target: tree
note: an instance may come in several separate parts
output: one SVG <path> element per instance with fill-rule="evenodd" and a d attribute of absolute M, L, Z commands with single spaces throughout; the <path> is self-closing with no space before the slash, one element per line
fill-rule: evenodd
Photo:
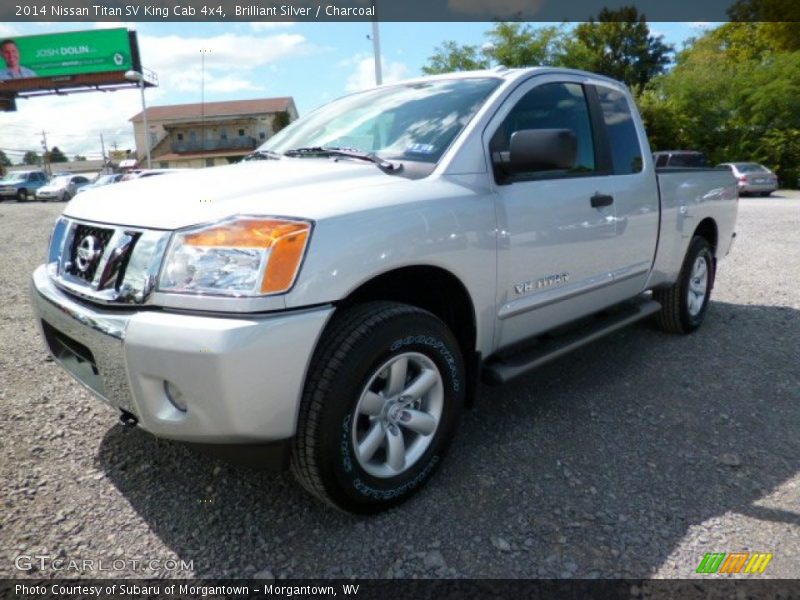
<path fill-rule="evenodd" d="M 484 69 L 489 67 L 489 59 L 483 55 L 476 45 L 460 45 L 454 41 L 446 41 L 440 46 L 436 47 L 434 53 L 428 60 L 428 64 L 422 67 L 422 71 L 426 74 L 431 74 Z"/>
<path fill-rule="evenodd" d="M 601 73 L 623 81 L 629 85 L 642 87 L 655 76 L 664 72 L 671 60 L 673 47 L 663 42 L 663 36 L 653 36 L 645 19 L 633 6 L 616 10 L 602 9 L 597 20 L 579 24 L 572 31 L 565 25 L 534 28 L 531 24 L 514 22 L 499 22 L 485 34 L 489 42 L 481 50 L 475 45 L 461 45 L 450 40 L 438 47 L 422 69 L 427 74 L 487 68 L 492 61 L 512 68 L 536 66 L 556 66 L 577 68 Z"/>
<path fill-rule="evenodd" d="M 422 70 L 427 74 L 433 74 L 469 70 L 476 70 L 489 68 L 493 59 L 497 63 L 511 68 L 546 65 L 556 65 L 559 61 L 559 52 L 562 45 L 563 28 L 553 26 L 534 29 L 530 24 L 499 22 L 485 34 L 489 42 L 479 49 L 477 45 L 459 44 L 453 41 L 447 41 L 437 48 Z"/>
<path fill-rule="evenodd" d="M 56 145 L 48 152 L 48 158 L 50 163 L 55 163 L 68 162 L 68 158 L 63 153 Z"/>
<path fill-rule="evenodd" d="M 643 87 L 655 76 L 664 73 L 671 60 L 674 49 L 671 45 L 664 43 L 663 36 L 652 36 L 644 15 L 639 13 L 635 7 L 630 6 L 614 10 L 605 8 L 600 11 L 596 21 L 592 20 L 576 26 L 572 35 L 565 41 L 560 63 L 564 66 L 600 73 L 624 82 L 631 87 Z"/>
<path fill-rule="evenodd" d="M 664 149 L 665 145 L 702 150 L 713 162 L 758 161 L 775 170 L 784 184 L 795 185 L 800 167 L 800 50 L 787 50 L 787 42 L 775 34 L 774 23 L 748 22 L 731 22 L 707 32 L 687 45 L 677 56 L 677 64 L 669 73 L 654 79 L 648 89 L 638 95 L 637 100 L 654 149 Z"/>
<path fill-rule="evenodd" d="M 87 160 L 86 156 L 78 154 L 77 154 L 73 157 L 73 161 L 77 162 L 80 161 L 85 161 Z"/>
<path fill-rule="evenodd" d="M 487 53 L 498 63 L 510 68 L 521 67 L 561 65 L 561 54 L 565 32 L 563 28 L 551 26 L 534 29 L 529 24 L 502 22 L 495 25 L 487 34 L 492 48 Z"/>
<path fill-rule="evenodd" d="M 12 164 L 10 160 L 7 156 L 4 151 L 0 150 L 0 167 L 7 167 L 12 165 Z"/>
<path fill-rule="evenodd" d="M 284 128 L 289 125 L 291 121 L 289 113 L 286 111 L 283 111 L 276 113 L 273 119 L 273 132 L 276 133 Z"/>
<path fill-rule="evenodd" d="M 26 151 L 22 159 L 22 164 L 27 165 L 38 165 L 41 163 L 41 159 L 38 154 L 34 151 Z"/>

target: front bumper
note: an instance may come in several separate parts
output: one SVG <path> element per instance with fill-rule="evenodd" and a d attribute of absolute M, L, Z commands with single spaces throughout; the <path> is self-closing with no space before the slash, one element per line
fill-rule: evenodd
<path fill-rule="evenodd" d="M 293 436 L 307 367 L 318 339 L 333 310 L 330 306 L 308 310 L 265 315 L 210 316 L 153 310 L 103 309 L 78 301 L 55 286 L 42 265 L 32 274 L 32 299 L 38 323 L 51 355 L 76 379 L 106 403 L 135 414 L 142 428 L 159 437 L 206 444 L 244 444 L 286 439 Z M 167 381 L 188 405 L 185 412 L 176 408 L 167 396 Z"/>

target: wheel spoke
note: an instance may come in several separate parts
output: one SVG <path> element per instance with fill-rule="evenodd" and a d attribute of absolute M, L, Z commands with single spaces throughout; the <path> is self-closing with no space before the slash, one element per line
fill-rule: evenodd
<path fill-rule="evenodd" d="M 405 445 L 402 433 L 398 427 L 394 426 L 389 426 L 386 431 L 386 436 L 388 444 L 387 451 L 387 463 L 390 468 L 396 472 L 403 471 L 405 464 Z"/>
<path fill-rule="evenodd" d="M 385 398 L 379 394 L 369 391 L 365 395 L 360 404 L 359 411 L 361 414 L 372 415 L 372 416 L 380 414 L 385 403 Z"/>
<path fill-rule="evenodd" d="M 693 315 L 697 313 L 697 306 L 698 300 L 696 294 L 690 291 L 688 299 L 689 301 L 689 307 L 688 305 L 689 312 Z"/>
<path fill-rule="evenodd" d="M 386 393 L 387 396 L 392 396 L 400 394 L 404 387 L 407 374 L 408 360 L 406 357 L 399 357 L 389 368 L 389 378 L 388 387 Z"/>
<path fill-rule="evenodd" d="M 375 422 L 364 439 L 359 443 L 358 448 L 359 457 L 361 461 L 369 461 L 374 455 L 383 442 L 385 435 L 385 431 L 379 422 Z"/>
<path fill-rule="evenodd" d="M 430 435 L 436 430 L 437 424 L 437 420 L 434 416 L 422 411 L 410 409 L 406 409 L 402 411 L 400 418 L 400 424 L 405 427 L 422 435 Z"/>
<path fill-rule="evenodd" d="M 699 258 L 695 266 L 694 274 L 695 278 L 700 279 L 704 279 L 706 274 L 706 264 L 704 259 Z"/>
<path fill-rule="evenodd" d="M 405 399 L 415 400 L 421 397 L 426 393 L 438 382 L 439 378 L 435 372 L 429 369 L 425 369 L 420 374 L 403 392 L 402 396 Z"/>

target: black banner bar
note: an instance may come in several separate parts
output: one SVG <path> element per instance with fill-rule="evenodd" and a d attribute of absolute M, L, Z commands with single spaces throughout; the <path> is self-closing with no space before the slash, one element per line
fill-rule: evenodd
<path fill-rule="evenodd" d="M 795 0 L 472 0 L 3 0 L 0 4 L 0 21 L 70 21 L 77 22 L 98 21 L 119 22 L 197 21 L 220 22 L 255 21 L 344 22 L 377 20 L 387 22 L 487 22 L 501 20 L 514 20 L 540 22 L 585 21 L 597 16 L 603 8 L 616 9 L 632 5 L 651 22 L 738 21 L 800 21 L 800 3 Z"/>
<path fill-rule="evenodd" d="M 158 580 L 86 580 L 78 579 L 56 580 L 5 580 L 0 582 L 0 598 L 19 600 L 131 600 L 156 599 L 187 600 L 221 598 L 265 600 L 277 598 L 309 599 L 338 598 L 353 598 L 358 600 L 491 599 L 550 600 L 651 600 L 668 599 L 694 600 L 747 598 L 785 600 L 800 599 L 800 580 L 770 580 L 755 576 L 748 579 L 731 579 L 723 577 L 685 580 L 371 580 Z"/>

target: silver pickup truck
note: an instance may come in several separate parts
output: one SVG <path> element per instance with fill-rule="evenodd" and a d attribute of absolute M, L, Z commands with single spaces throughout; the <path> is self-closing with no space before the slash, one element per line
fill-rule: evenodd
<path fill-rule="evenodd" d="M 47 262 L 33 273 L 32 294 L 43 336 L 54 359 L 101 399 L 122 411 L 123 422 L 162 437 L 214 448 L 248 452 L 260 462 L 290 467 L 302 485 L 324 501 L 351 512 L 375 512 L 402 501 L 421 487 L 442 461 L 463 408 L 471 403 L 479 382 L 501 383 L 646 316 L 668 332 L 691 333 L 706 316 L 718 260 L 731 250 L 737 211 L 737 184 L 728 171 L 691 169 L 656 172 L 641 121 L 627 88 L 615 81 L 585 72 L 535 68 L 458 73 L 388 85 L 335 100 L 285 128 L 241 164 L 130 182 L 82 193 L 68 204 L 53 231 Z"/>

